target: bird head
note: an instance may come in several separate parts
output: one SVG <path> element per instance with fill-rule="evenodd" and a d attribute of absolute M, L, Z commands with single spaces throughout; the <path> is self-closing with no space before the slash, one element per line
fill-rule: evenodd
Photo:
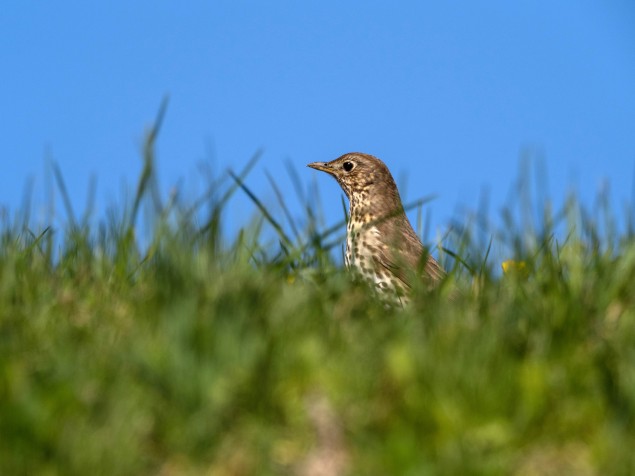
<path fill-rule="evenodd" d="M 329 162 L 316 162 L 308 164 L 308 167 L 325 172 L 331 175 L 335 178 L 350 200 L 352 200 L 358 195 L 365 195 L 370 194 L 374 185 L 380 185 L 385 192 L 391 193 L 397 193 L 396 186 L 392 177 L 386 165 L 379 159 L 369 154 L 357 153 L 349 153 Z"/>

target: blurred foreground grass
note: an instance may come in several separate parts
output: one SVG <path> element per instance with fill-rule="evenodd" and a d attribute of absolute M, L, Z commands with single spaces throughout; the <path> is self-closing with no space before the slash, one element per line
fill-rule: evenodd
<path fill-rule="evenodd" d="M 565 220 L 565 241 L 559 244 L 547 228 L 528 237 L 526 230 L 505 229 L 515 260 L 523 262 L 523 273 L 497 273 L 500 262 L 488 264 L 488 249 L 473 244 L 465 231 L 453 248 L 464 265 L 458 266 L 439 290 L 428 294 L 419 289 L 408 309 L 388 309 L 334 263 L 327 242 L 334 240 L 333 230 L 321 230 L 307 203 L 307 218 L 283 227 L 244 184 L 245 170 L 219 193 L 209 194 L 210 210 L 201 223 L 185 204 L 159 204 L 152 192 L 154 129 L 146 146 L 146 164 L 132 205 L 95 228 L 72 217 L 61 238 L 50 228 L 30 232 L 27 225 L 4 225 L 0 240 L 0 474 L 327 475 L 520 474 L 635 474 L 635 247 L 630 233 L 600 235 L 594 221 L 583 215 Z M 229 243 L 221 232 L 223 210 L 236 187 L 243 187 L 278 233 L 280 245 L 273 253 L 262 244 L 261 226 L 250 226 Z M 145 200 L 156 205 L 148 246 L 141 247 L 135 235 L 137 216 Z"/>

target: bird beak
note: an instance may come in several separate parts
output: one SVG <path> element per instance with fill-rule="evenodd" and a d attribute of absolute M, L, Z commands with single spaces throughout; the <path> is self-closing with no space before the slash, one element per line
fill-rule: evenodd
<path fill-rule="evenodd" d="M 324 162 L 312 162 L 314 163 L 310 163 L 306 166 L 317 170 L 326 172 L 330 174 L 334 174 L 333 173 L 332 167 L 331 169 L 328 164 Z"/>

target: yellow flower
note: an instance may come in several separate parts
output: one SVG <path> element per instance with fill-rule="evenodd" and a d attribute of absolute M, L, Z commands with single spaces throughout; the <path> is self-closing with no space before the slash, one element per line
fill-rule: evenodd
<path fill-rule="evenodd" d="M 505 274 L 512 274 L 514 273 L 520 276 L 525 277 L 528 275 L 528 271 L 526 262 L 524 261 L 507 260 L 502 263 L 502 268 Z"/>

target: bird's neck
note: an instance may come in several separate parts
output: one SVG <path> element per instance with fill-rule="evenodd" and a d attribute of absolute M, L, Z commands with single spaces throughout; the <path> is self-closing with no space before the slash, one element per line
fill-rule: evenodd
<path fill-rule="evenodd" d="M 385 220 L 401 220 L 405 215 L 399 195 L 395 186 L 394 190 L 373 190 L 372 187 L 362 192 L 353 194 L 349 197 L 350 207 L 349 212 L 350 220 L 360 225 L 367 225 L 379 222 Z"/>

